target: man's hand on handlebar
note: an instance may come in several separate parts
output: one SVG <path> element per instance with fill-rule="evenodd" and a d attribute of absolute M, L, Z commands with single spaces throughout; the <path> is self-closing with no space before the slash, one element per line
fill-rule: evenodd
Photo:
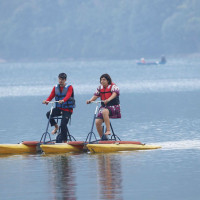
<path fill-rule="evenodd" d="M 64 103 L 64 100 L 59 100 L 58 104 L 59 103 L 60 104 Z"/>
<path fill-rule="evenodd" d="M 44 104 L 48 105 L 49 101 L 44 100 L 43 99 L 42 104 Z"/>

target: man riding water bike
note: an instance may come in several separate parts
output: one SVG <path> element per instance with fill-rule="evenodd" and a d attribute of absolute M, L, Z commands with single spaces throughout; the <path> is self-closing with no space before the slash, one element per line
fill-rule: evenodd
<path fill-rule="evenodd" d="M 47 118 L 52 117 L 62 116 L 61 123 L 61 134 L 59 138 L 59 139 L 56 140 L 57 143 L 59 143 L 63 142 L 67 140 L 67 134 L 68 130 L 67 126 L 69 119 L 70 119 L 73 112 L 73 108 L 75 107 L 74 92 L 72 85 L 68 85 L 66 84 L 67 76 L 65 73 L 60 73 L 58 76 L 58 82 L 60 83 L 53 87 L 51 93 L 47 99 L 42 102 L 44 104 L 48 104 L 55 96 L 55 100 L 59 102 L 56 103 L 56 107 L 52 110 L 52 113 L 50 117 L 50 111 L 46 113 Z M 56 134 L 59 128 L 58 124 L 56 123 L 55 119 L 50 119 L 50 122 L 51 126 L 55 126 L 54 131 L 53 129 L 52 134 Z"/>

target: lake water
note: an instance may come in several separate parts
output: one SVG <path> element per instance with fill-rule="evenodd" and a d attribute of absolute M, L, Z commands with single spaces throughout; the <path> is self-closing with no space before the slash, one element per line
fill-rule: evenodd
<path fill-rule="evenodd" d="M 197 200 L 200 196 L 200 133 L 200 60 L 194 60 L 182 59 L 178 60 L 172 59 L 166 65 L 156 66 L 138 66 L 132 60 L 120 61 L 74 61 L 59 63 L 0 63 L 0 106 L 1 110 L 0 117 L 0 143 L 16 143 L 28 140 L 39 140 L 46 127 L 47 121 L 45 114 L 51 107 L 40 104 L 50 93 L 52 88 L 57 82 L 57 75 L 61 72 L 66 72 L 68 76 L 68 82 L 74 86 L 77 106 L 72 117 L 71 125 L 69 127 L 70 133 L 78 140 L 84 141 L 91 128 L 95 105 L 86 105 L 85 101 L 92 96 L 99 84 L 99 77 L 104 73 L 109 73 L 116 84 L 120 87 L 121 93 L 120 97 L 122 114 L 122 119 L 112 120 L 112 124 L 117 135 L 123 140 L 134 140 L 149 144 L 161 145 L 162 149 L 157 150 L 126 152 L 103 154 L 90 154 L 90 153 L 50 155 L 37 154 L 31 155 L 0 155 L 0 199 L 4 200 L 15 199 L 27 199 L 31 200 L 40 199 L 48 200 L 61 199 L 125 199 L 180 200 Z"/>

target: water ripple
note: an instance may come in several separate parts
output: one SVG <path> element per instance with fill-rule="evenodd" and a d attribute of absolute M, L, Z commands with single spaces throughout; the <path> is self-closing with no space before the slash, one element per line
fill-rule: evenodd
<path fill-rule="evenodd" d="M 163 142 L 155 143 L 153 144 L 162 146 L 162 150 L 176 150 L 180 149 L 178 150 L 187 149 L 199 149 L 200 151 L 200 140 L 183 140 L 181 141 L 171 141 Z"/>

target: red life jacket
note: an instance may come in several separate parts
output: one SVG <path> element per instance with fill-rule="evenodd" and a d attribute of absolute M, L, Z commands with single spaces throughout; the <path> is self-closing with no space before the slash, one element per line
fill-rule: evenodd
<path fill-rule="evenodd" d="M 100 96 L 102 101 L 104 100 L 108 99 L 112 94 L 111 90 L 113 85 L 115 85 L 113 82 L 112 84 L 107 86 L 107 88 L 104 88 L 101 84 L 100 89 Z M 120 101 L 119 100 L 119 96 L 116 97 L 108 103 L 107 102 L 107 106 L 119 105 Z M 104 106 L 106 105 L 102 102 L 102 104 L 101 102 L 102 106 Z"/>

